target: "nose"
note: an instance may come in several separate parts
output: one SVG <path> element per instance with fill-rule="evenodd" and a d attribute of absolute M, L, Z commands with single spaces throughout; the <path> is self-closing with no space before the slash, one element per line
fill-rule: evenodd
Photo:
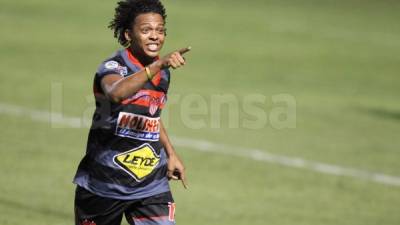
<path fill-rule="evenodd" d="M 149 37 L 151 41 L 152 40 L 153 41 L 158 40 L 158 36 L 156 31 L 154 30 L 153 30 L 150 35 Z"/>

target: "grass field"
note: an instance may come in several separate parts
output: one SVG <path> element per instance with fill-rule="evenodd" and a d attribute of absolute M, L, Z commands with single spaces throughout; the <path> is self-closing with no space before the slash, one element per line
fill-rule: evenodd
<path fill-rule="evenodd" d="M 168 109 L 168 132 L 175 137 L 196 139 L 251 149 L 256 148 L 269 153 L 400 177 L 400 22 L 400 2 L 385 0 L 297 0 L 210 1 L 165 0 L 168 13 L 168 34 L 164 53 L 190 45 L 194 48 L 187 56 L 188 63 L 185 68 L 174 71 L 170 91 L 172 103 Z M 177 224 L 237 225 L 242 224 L 266 225 L 400 225 L 400 186 L 374 182 L 355 177 L 337 176 L 226 154 L 195 151 L 195 147 L 176 147 L 187 164 L 190 189 L 186 191 L 177 183 L 172 184 L 177 204 Z M 106 27 L 113 14 L 115 1 L 100 1 L 0 0 L 0 59 L 1 65 L 0 88 L 0 103 L 46 112 L 54 108 L 55 87 L 62 87 L 61 105 L 64 116 L 79 117 L 90 114 L 93 107 L 91 95 L 92 77 L 99 63 L 119 47 Z M 73 203 L 74 187 L 71 181 L 78 163 L 84 153 L 88 128 L 55 128 L 48 123 L 26 116 L 13 115 L 0 108 L 0 225 L 34 224 L 39 225 L 65 225 L 73 223 Z M 212 97 L 224 94 L 231 95 L 242 107 L 243 99 L 251 94 L 266 96 L 265 104 L 257 105 L 269 114 L 276 106 L 271 97 L 283 93 L 291 95 L 296 101 L 296 128 L 276 129 L 269 123 L 258 129 L 230 128 L 227 119 L 229 111 L 222 110 L 220 128 L 213 128 L 212 118 L 218 116 L 211 111 L 193 117 L 206 123 L 201 129 L 191 129 L 181 118 L 185 113 L 177 96 L 199 95 L 210 105 Z M 253 119 L 241 109 L 239 119 Z"/>

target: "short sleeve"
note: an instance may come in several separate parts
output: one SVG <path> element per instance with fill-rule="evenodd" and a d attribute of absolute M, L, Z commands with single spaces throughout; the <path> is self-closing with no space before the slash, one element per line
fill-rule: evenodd
<path fill-rule="evenodd" d="M 127 73 L 127 67 L 123 65 L 117 61 L 113 60 L 108 60 L 110 61 L 106 61 L 101 64 L 98 69 L 97 74 L 99 77 L 103 77 L 110 74 L 118 74 L 122 76 L 125 76 Z"/>
<path fill-rule="evenodd" d="M 166 69 L 165 74 L 166 77 L 164 78 L 167 80 L 166 95 L 168 92 L 171 80 L 171 76 L 170 71 L 169 69 Z"/>
<path fill-rule="evenodd" d="M 95 77 L 95 84 L 99 89 L 101 86 L 101 82 L 102 78 L 108 75 L 113 74 L 118 74 L 122 76 L 122 77 L 127 75 L 128 71 L 127 67 L 119 62 L 115 60 L 105 60 L 98 68 Z"/>
<path fill-rule="evenodd" d="M 165 69 L 165 78 L 167 81 L 169 86 L 171 79 L 171 74 L 169 69 Z"/>

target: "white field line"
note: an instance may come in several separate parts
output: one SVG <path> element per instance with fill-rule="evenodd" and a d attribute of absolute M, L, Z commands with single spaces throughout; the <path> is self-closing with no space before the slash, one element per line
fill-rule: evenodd
<path fill-rule="evenodd" d="M 204 140 L 179 137 L 171 137 L 175 146 L 183 147 L 197 151 L 214 153 L 232 156 L 247 158 L 257 161 L 266 162 L 299 169 L 305 169 L 325 174 L 329 174 L 339 176 L 345 176 L 393 186 L 400 186 L 400 177 L 376 172 L 365 171 L 363 170 L 318 162 L 306 160 L 301 158 L 290 157 L 276 154 L 272 154 L 260 149 L 254 149 L 231 146 L 223 144 L 215 143 Z M 35 121 L 43 122 L 54 125 L 61 125 L 74 128 L 81 127 L 82 119 L 77 117 L 66 117 L 59 113 L 51 113 L 51 112 L 35 110 L 20 106 L 0 103 L 0 114 L 5 114 L 14 116 L 30 118 Z"/>
<path fill-rule="evenodd" d="M 273 25 L 269 27 L 269 32 L 281 33 L 285 33 L 289 32 L 315 36 L 323 38 L 331 38 L 354 42 L 369 43 L 391 47 L 400 47 L 399 35 L 387 32 L 379 32 L 363 31 L 359 30 L 357 31 L 346 29 L 337 29 L 333 27 L 326 27 L 323 29 L 311 29 L 307 26 L 302 26 L 297 23 L 295 27 L 291 26 L 285 26 L 281 24 Z"/>

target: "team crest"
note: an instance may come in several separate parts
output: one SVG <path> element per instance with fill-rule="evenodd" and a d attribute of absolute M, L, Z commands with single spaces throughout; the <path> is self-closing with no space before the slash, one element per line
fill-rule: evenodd
<path fill-rule="evenodd" d="M 153 97 L 150 97 L 149 113 L 153 116 L 157 111 L 160 105 L 166 104 L 165 103 L 165 95 L 162 96 L 157 98 Z"/>
<path fill-rule="evenodd" d="M 149 113 L 152 115 L 154 115 L 158 109 L 158 107 L 159 103 L 158 98 L 150 97 Z"/>

